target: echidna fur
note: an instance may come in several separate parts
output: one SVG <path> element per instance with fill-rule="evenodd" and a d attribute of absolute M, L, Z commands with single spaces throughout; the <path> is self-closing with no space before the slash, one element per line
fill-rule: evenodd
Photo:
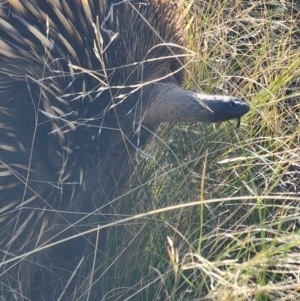
<path fill-rule="evenodd" d="M 39 251 L 41 247 L 79 233 L 104 220 L 105 216 L 127 177 L 130 163 L 134 161 L 131 155 L 147 140 L 149 131 L 134 124 L 134 119 L 139 120 L 143 104 L 141 93 L 129 94 L 143 82 L 163 77 L 181 68 L 184 62 L 183 56 L 174 59 L 174 53 L 179 55 L 185 52 L 177 46 L 163 46 L 164 42 L 185 46 L 182 22 L 174 4 L 162 0 L 146 1 L 71 0 L 65 1 L 32 1 L 1 1 L 0 16 L 0 95 L 1 99 L 0 154 L 0 244 L 1 254 L 0 295 L 5 301 L 22 300 L 26 297 L 30 300 L 85 300 L 89 289 L 97 279 L 91 268 L 95 250 L 104 246 L 105 236 L 102 230 L 96 247 L 96 235 L 85 236 Z M 183 70 L 164 80 L 182 83 Z M 101 257 L 100 251 L 96 258 L 96 270 Z M 149 92 L 146 85 L 143 89 L 143 96 Z M 83 263 L 76 269 L 83 257 Z M 154 130 L 155 124 L 149 130 Z"/>
<path fill-rule="evenodd" d="M 77 235 L 105 221 L 128 176 L 136 152 L 147 140 L 158 124 L 140 125 L 148 102 L 153 92 L 153 83 L 158 82 L 179 85 L 183 83 L 186 45 L 182 15 L 177 5 L 166 0 L 51 0 L 1 0 L 0 8 L 0 201 L 0 300 L 88 300 L 98 300 L 101 294 L 93 286 L 99 281 L 97 273 L 106 236 L 102 231 L 97 241 L 97 234 Z M 74 235 L 80 236 L 65 242 L 59 241 Z M 61 242 L 54 246 L 46 247 L 55 242 Z"/>

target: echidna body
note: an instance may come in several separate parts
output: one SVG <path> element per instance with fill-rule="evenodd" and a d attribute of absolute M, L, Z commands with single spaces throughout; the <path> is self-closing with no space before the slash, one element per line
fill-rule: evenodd
<path fill-rule="evenodd" d="M 179 88 L 183 81 L 186 56 L 186 46 L 183 21 L 178 7 L 167 0 L 136 1 L 82 0 L 57 0 L 53 1 L 31 0 L 1 0 L 0 5 L 0 221 L 0 300 L 86 300 L 87 296 L 92 300 L 99 296 L 96 289 L 95 296 L 88 290 L 98 281 L 93 267 L 94 259 L 97 267 L 105 236 L 87 235 L 47 248 L 46 246 L 91 228 L 93 223 L 106 222 L 106 215 L 114 205 L 114 201 L 127 178 L 137 150 L 144 144 L 160 122 L 194 120 L 208 122 L 221 121 L 240 117 L 248 111 L 248 106 L 236 99 L 220 96 L 205 96 Z"/>

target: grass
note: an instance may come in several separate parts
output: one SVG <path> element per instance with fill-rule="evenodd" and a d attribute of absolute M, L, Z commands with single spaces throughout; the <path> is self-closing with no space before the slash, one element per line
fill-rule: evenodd
<path fill-rule="evenodd" d="M 103 284 L 104 300 L 300 300 L 299 209 L 299 120 L 298 89 L 300 68 L 299 31 L 299 7 L 292 1 L 220 1 L 204 0 L 179 2 L 186 8 L 190 48 L 195 51 L 195 59 L 189 67 L 188 87 L 209 93 L 228 94 L 245 99 L 251 106 L 251 112 L 244 117 L 240 128 L 235 127 L 235 122 L 214 125 L 188 124 L 163 126 L 144 151 L 146 158 L 140 158 L 140 163 L 127 187 L 121 211 L 134 218 L 126 222 L 120 222 L 124 227 L 110 227 L 108 251 L 109 255 L 105 263 L 106 268 Z"/>

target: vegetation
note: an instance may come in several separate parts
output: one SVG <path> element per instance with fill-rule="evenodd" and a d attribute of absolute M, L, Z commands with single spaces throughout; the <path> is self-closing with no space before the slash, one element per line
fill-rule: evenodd
<path fill-rule="evenodd" d="M 299 212 L 298 208 L 300 167 L 299 162 L 299 94 L 298 90 L 300 69 L 300 4 L 295 1 L 206 0 L 202 1 L 183 0 L 178 3 L 183 7 L 186 17 L 191 49 L 194 51 L 192 61 L 188 66 L 189 72 L 187 87 L 208 92 L 230 94 L 246 100 L 251 106 L 251 112 L 242 119 L 240 128 L 233 122 L 213 125 L 193 124 L 163 126 L 148 145 L 137 157 L 139 165 L 124 191 L 124 197 L 119 212 L 127 212 L 125 216 L 115 215 L 116 224 L 109 228 L 108 252 L 103 273 L 103 300 L 300 300 Z"/>

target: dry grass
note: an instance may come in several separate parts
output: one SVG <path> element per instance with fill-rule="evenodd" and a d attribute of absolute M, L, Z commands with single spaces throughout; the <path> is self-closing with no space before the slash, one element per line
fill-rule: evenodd
<path fill-rule="evenodd" d="M 122 210 L 130 216 L 143 212 L 149 213 L 126 222 L 123 230 L 111 228 L 109 249 L 113 255 L 117 249 L 118 257 L 107 260 L 103 290 L 107 293 L 102 300 L 296 300 L 300 299 L 299 268 L 300 259 L 299 250 L 300 237 L 299 232 L 299 122 L 298 87 L 300 69 L 299 32 L 299 8 L 291 1 L 219 1 L 207 0 L 183 3 L 189 13 L 187 25 L 192 49 L 198 54 L 190 68 L 188 86 L 208 92 L 231 94 L 244 99 L 250 103 L 251 111 L 242 121 L 241 128 L 237 129 L 234 122 L 219 125 L 207 126 L 197 124 L 163 127 L 145 151 L 146 157 L 137 169 L 128 189 Z M 184 204 L 185 208 L 178 208 L 177 204 Z M 168 210 L 159 210 L 168 206 Z"/>

